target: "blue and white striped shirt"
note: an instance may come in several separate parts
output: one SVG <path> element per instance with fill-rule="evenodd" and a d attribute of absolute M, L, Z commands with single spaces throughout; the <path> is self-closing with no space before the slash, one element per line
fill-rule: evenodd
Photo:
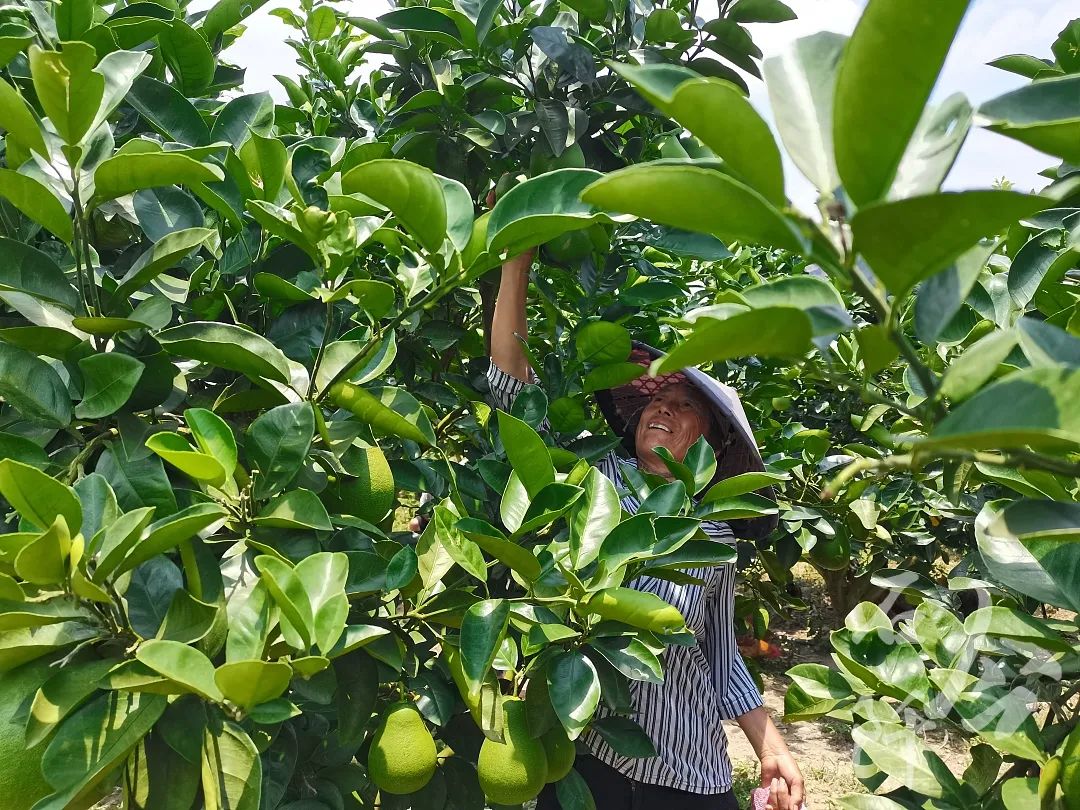
<path fill-rule="evenodd" d="M 671 646 L 664 655 L 665 679 L 661 685 L 630 681 L 634 718 L 653 741 L 658 756 L 646 759 L 622 758 L 594 732 L 587 732 L 582 738 L 596 757 L 633 780 L 701 794 L 721 793 L 731 789 L 732 772 L 722 720 L 733 719 L 763 705 L 762 698 L 737 649 L 734 630 L 735 564 L 727 564 L 713 568 L 687 570 L 706 584 L 679 584 L 642 575 L 629 586 L 657 595 L 679 609 L 698 641 L 697 647 Z M 491 364 L 487 376 L 495 406 L 507 411 L 525 383 Z M 612 452 L 596 465 L 617 487 L 624 488 L 618 457 Z M 733 544 L 735 537 L 726 523 L 703 523 L 702 528 L 712 539 Z M 623 510 L 635 514 L 641 504 L 634 494 L 622 498 Z M 636 464 L 636 459 L 621 462 Z"/>

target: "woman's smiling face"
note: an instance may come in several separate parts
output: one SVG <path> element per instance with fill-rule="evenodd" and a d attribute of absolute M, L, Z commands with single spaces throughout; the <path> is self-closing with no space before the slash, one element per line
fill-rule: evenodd
<path fill-rule="evenodd" d="M 657 457 L 651 451 L 658 447 L 665 447 L 677 461 L 682 461 L 690 447 L 709 430 L 710 422 L 710 412 L 708 404 L 695 388 L 685 383 L 678 383 L 666 387 L 654 395 L 642 412 L 635 434 L 635 439 L 638 457 L 643 462 L 650 462 Z"/>

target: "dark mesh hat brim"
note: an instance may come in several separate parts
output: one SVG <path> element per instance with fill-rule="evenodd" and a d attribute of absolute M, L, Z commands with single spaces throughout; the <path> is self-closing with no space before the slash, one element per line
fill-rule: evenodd
<path fill-rule="evenodd" d="M 595 392 L 598 404 L 611 429 L 621 437 L 627 452 L 636 457 L 635 435 L 640 415 L 654 394 L 670 385 L 684 383 L 692 385 L 711 405 L 721 447 L 716 447 L 718 466 L 712 483 L 747 472 L 764 471 L 765 467 L 738 397 L 733 390 L 696 369 L 684 369 L 679 371 L 652 377 L 647 373 L 624 385 Z M 758 518 L 730 521 L 737 536 L 747 539 L 761 538 L 771 533 L 778 523 L 777 515 Z M 662 353 L 644 344 L 634 343 L 629 361 L 647 367 Z M 770 487 L 758 492 L 770 500 L 774 496 Z"/>

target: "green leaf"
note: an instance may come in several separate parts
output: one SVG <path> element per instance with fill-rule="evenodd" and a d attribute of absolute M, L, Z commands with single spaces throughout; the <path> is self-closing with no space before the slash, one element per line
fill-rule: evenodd
<path fill-rule="evenodd" d="M 514 531 L 515 537 L 519 537 L 549 525 L 563 515 L 582 496 L 582 488 L 561 482 L 555 482 L 545 486 L 529 504 L 522 517 L 521 523 Z M 511 480 L 517 478 L 515 473 Z"/>
<path fill-rule="evenodd" d="M 896 295 L 904 294 L 920 281 L 942 270 L 985 236 L 992 236 L 1019 220 L 1051 205 L 1049 199 L 1008 191 L 986 191 L 944 193 L 873 205 L 861 209 L 851 221 L 856 246 L 888 289 Z"/>
<path fill-rule="evenodd" d="M 549 662 L 547 669 L 547 684 L 553 708 L 570 740 L 576 740 L 591 720 L 598 705 L 601 691 L 599 678 L 594 663 L 579 651 L 561 653 Z"/>
<path fill-rule="evenodd" d="M 19 513 L 21 517 L 43 530 L 53 525 L 57 517 L 63 517 L 68 530 L 77 533 L 82 526 L 82 507 L 74 490 L 32 466 L 7 458 L 0 461 L 0 493 Z"/>
<path fill-rule="evenodd" d="M 971 128 L 973 117 L 973 109 L 964 94 L 953 94 L 940 104 L 926 109 L 910 141 L 898 168 L 896 176 L 889 193 L 890 199 L 900 199 L 934 193 L 938 191 L 952 168 Z"/>
<path fill-rule="evenodd" d="M 1050 230 L 1035 235 L 1016 253 L 1008 273 L 1008 288 L 1010 296 L 1018 309 L 1026 309 L 1037 293 L 1047 285 L 1059 282 L 1064 274 L 1076 264 L 1077 256 L 1074 251 L 1060 248 L 1060 231 Z"/>
<path fill-rule="evenodd" d="M 210 85 L 214 78 L 216 61 L 205 37 L 181 19 L 174 19 L 169 27 L 158 34 L 161 54 L 184 96 L 193 97 L 201 95 Z"/>
<path fill-rule="evenodd" d="M 247 711 L 258 705 L 280 697 L 286 690 L 292 677 L 292 668 L 285 662 L 269 662 L 260 660 L 231 661 L 218 667 L 214 674 L 216 684 L 226 699 Z"/>
<path fill-rule="evenodd" d="M 871 0 L 860 18 L 840 64 L 835 93 L 833 134 L 837 167 L 848 195 L 859 206 L 886 198 L 968 6 L 970 0 L 942 0 L 931 7 L 913 7 L 902 0 Z"/>
<path fill-rule="evenodd" d="M 742 23 L 775 23 L 784 22 L 796 19 L 795 13 L 784 3 L 779 0 L 738 0 L 725 15 L 726 19 Z"/>
<path fill-rule="evenodd" d="M 590 321 L 580 328 L 575 337 L 576 355 L 582 362 L 595 365 L 617 363 L 622 363 L 629 358 L 632 347 L 631 337 L 624 326 L 605 321 Z"/>
<path fill-rule="evenodd" d="M 86 550 L 97 560 L 91 581 L 101 583 L 110 576 L 129 553 L 134 544 L 141 538 L 145 527 L 153 518 L 155 507 L 141 507 L 124 513 L 106 525 L 93 535 L 92 541 Z"/>
<path fill-rule="evenodd" d="M 933 798 L 946 799 L 957 805 L 963 805 L 963 795 L 961 786 L 940 758 L 922 744 L 914 732 L 901 725 L 873 720 L 852 730 L 853 740 L 879 769 L 916 792 Z"/>
<path fill-rule="evenodd" d="M 74 412 L 77 419 L 97 419 L 114 413 L 126 403 L 135 389 L 144 371 L 144 364 L 131 356 L 114 351 L 90 356 L 79 360 L 79 368 L 84 380 L 83 398 Z"/>
<path fill-rule="evenodd" d="M 461 47 L 460 34 L 458 27 L 447 15 L 440 13 L 438 9 L 419 6 L 396 9 L 379 17 L 377 22 L 389 29 L 408 32 L 420 39 L 431 39 L 448 45 Z"/>
<path fill-rule="evenodd" d="M 570 553 L 576 569 L 582 569 L 595 560 L 599 554 L 603 540 L 618 525 L 622 515 L 621 503 L 613 483 L 595 467 L 590 469 L 582 483 L 583 494 L 575 506 L 570 518 Z"/>
<path fill-rule="evenodd" d="M 785 205 L 784 176 L 780 153 L 769 127 L 741 90 L 728 82 L 713 78 L 693 78 L 671 87 L 672 70 L 668 65 L 635 66 L 612 64 L 612 68 L 635 87 L 664 114 L 672 118 L 696 136 L 748 185 L 777 207 Z"/>
<path fill-rule="evenodd" d="M 285 383 L 290 379 L 288 362 L 283 353 L 267 339 L 249 330 L 230 324 L 211 322 L 192 322 L 166 329 L 156 335 L 157 340 L 168 353 L 239 372 L 254 377 Z"/>
<path fill-rule="evenodd" d="M 293 567 L 279 559 L 268 555 L 262 555 L 255 558 L 255 564 L 260 573 L 261 582 L 265 585 L 282 615 L 281 626 L 285 641 L 295 649 L 305 651 L 310 648 L 313 638 L 313 617 L 311 611 L 311 606 L 303 585 L 295 574 Z"/>
<path fill-rule="evenodd" d="M 924 652 L 940 667 L 950 667 L 962 650 L 966 642 L 966 637 L 963 632 L 963 626 L 959 619 L 949 610 L 934 602 L 927 600 L 919 604 L 912 620 L 912 628 L 916 639 Z"/>
<path fill-rule="evenodd" d="M 383 434 L 396 435 L 423 445 L 435 446 L 435 437 L 428 418 L 415 398 L 402 389 L 391 387 L 367 389 L 349 383 L 339 382 L 331 386 L 327 391 L 330 400 L 335 404 L 351 412 L 363 422 Z"/>
<path fill-rule="evenodd" d="M 410 233 L 416 236 L 428 251 L 435 252 L 441 247 L 447 232 L 447 208 L 440 179 L 428 169 L 408 161 L 388 159 L 375 159 L 357 166 L 345 173 L 341 179 L 341 189 L 344 194 L 360 193 L 389 209 Z"/>
<path fill-rule="evenodd" d="M 658 223 L 688 230 L 711 234 L 723 240 L 740 241 L 803 252 L 803 238 L 793 223 L 757 192 L 735 179 L 716 170 L 692 165 L 675 165 L 659 163 L 634 166 L 610 173 L 584 189 L 581 199 L 606 210 L 624 212 Z M 695 206 L 684 205 L 687 198 L 696 200 Z"/>
<path fill-rule="evenodd" d="M 435 507 L 433 518 L 434 526 L 438 542 L 452 560 L 477 579 L 483 582 L 487 580 L 487 566 L 478 546 L 457 528 L 458 515 L 444 502 Z"/>
<path fill-rule="evenodd" d="M 252 132 L 269 137 L 273 128 L 274 120 L 274 102 L 268 91 L 241 96 L 231 99 L 219 113 L 211 133 L 211 141 L 222 141 L 230 144 L 238 151 Z"/>
<path fill-rule="evenodd" d="M 1001 364 L 1011 354 L 1017 343 L 1018 336 L 1014 330 L 1002 330 L 992 332 L 974 343 L 950 364 L 941 382 L 939 394 L 956 402 L 966 399 L 976 392 L 996 374 Z"/>
<path fill-rule="evenodd" d="M 528 582 L 532 582 L 540 578 L 542 572 L 540 563 L 532 552 L 508 539 L 495 527 L 485 521 L 474 518 L 466 518 L 458 521 L 457 529 L 484 551 L 498 560 L 517 573 Z"/>
<path fill-rule="evenodd" d="M 467 685 L 469 694 L 474 699 L 479 698 L 481 687 L 492 665 L 506 631 L 510 610 L 510 603 L 503 599 L 487 599 L 475 603 L 466 610 L 461 624 L 460 643 L 461 662 Z"/>
<path fill-rule="evenodd" d="M 130 153 L 118 154 L 100 163 L 94 171 L 95 198 L 101 201 L 110 200 L 141 189 L 172 185 L 192 185 L 223 180 L 224 175 L 221 169 L 209 163 L 204 163 L 178 152 L 156 152 Z"/>
<path fill-rule="evenodd" d="M 333 527 L 325 507 L 314 492 L 302 488 L 296 488 L 279 495 L 269 502 L 251 522 L 260 526 L 291 529 L 308 529 L 318 531 L 331 531 Z"/>
<path fill-rule="evenodd" d="M 259 470 L 252 490 L 255 497 L 262 499 L 280 492 L 295 478 L 306 458 L 314 436 L 315 422 L 312 406 L 307 401 L 278 406 L 268 411 L 252 422 L 247 431 L 246 451 L 251 463 Z"/>
<path fill-rule="evenodd" d="M 62 139 L 69 145 L 79 144 L 90 129 L 104 97 L 105 77 L 93 70 L 96 63 L 96 53 L 90 45 L 82 42 L 65 42 L 60 51 L 46 51 L 32 44 L 28 55 L 35 92 L 46 114 Z"/>
<path fill-rule="evenodd" d="M 173 141 L 195 146 L 204 145 L 210 143 L 210 132 L 200 113 L 183 94 L 173 86 L 149 77 L 141 76 L 133 83 L 132 88 L 125 100 L 135 109 L 159 132 Z"/>
<path fill-rule="evenodd" d="M 787 307 L 769 307 L 742 312 L 722 320 L 701 317 L 695 323 L 693 331 L 687 340 L 654 364 L 653 373 L 662 373 L 700 364 L 747 356 L 769 356 L 790 357 L 802 355 L 809 350 L 812 331 L 809 318 L 803 310 Z"/>
<path fill-rule="evenodd" d="M 487 221 L 487 252 L 496 254 L 505 250 L 512 255 L 544 243 L 566 232 L 585 228 L 607 217 L 591 204 L 582 201 L 582 191 L 593 182 L 601 178 L 600 173 L 586 169 L 559 169 L 530 179 L 515 186 L 498 200 Z"/>
<path fill-rule="evenodd" d="M 749 493 L 786 481 L 788 476 L 784 474 L 761 472 L 749 472 L 727 478 L 714 485 L 701 499 L 701 503 L 706 504 Z"/>
<path fill-rule="evenodd" d="M 261 759 L 257 748 L 248 735 L 241 727 L 230 721 L 226 721 L 217 729 L 207 726 L 203 740 L 202 763 L 202 787 L 206 810 L 259 810 L 261 801 L 263 779 Z"/>
<path fill-rule="evenodd" d="M 202 21 L 200 31 L 211 44 L 220 35 L 237 25 L 264 5 L 267 0 L 218 0 L 208 11 Z"/>
<path fill-rule="evenodd" d="M 793 680 L 784 698 L 784 721 L 789 722 L 818 718 L 850 700 L 853 696 L 853 692 L 847 680 L 835 670 L 819 664 L 800 664 L 789 669 L 786 674 Z"/>
<path fill-rule="evenodd" d="M 827 31 L 794 41 L 786 50 L 763 61 L 764 74 L 778 131 L 793 162 L 821 193 L 831 195 L 841 185 L 833 153 L 833 104 L 838 66 L 848 38 Z"/>
<path fill-rule="evenodd" d="M 215 230 L 201 227 L 194 227 L 166 234 L 150 248 L 143 252 L 121 279 L 113 295 L 117 299 L 126 299 L 151 282 L 163 272 L 177 266 L 181 261 L 193 251 L 201 247 L 217 235 Z"/>
<path fill-rule="evenodd" d="M 806 275 L 782 278 L 757 285 L 741 291 L 741 296 L 747 304 L 756 309 L 768 307 L 792 307 L 803 310 L 809 318 L 814 337 L 831 336 L 851 328 L 853 322 L 838 291 L 826 280 Z"/>
<path fill-rule="evenodd" d="M 201 651 L 180 642 L 155 639 L 143 642 L 136 651 L 136 659 L 155 671 L 210 701 L 221 702 L 225 699 L 215 680 L 215 671 L 212 663 Z"/>
<path fill-rule="evenodd" d="M 69 425 L 72 416 L 71 403 L 66 387 L 58 374 L 51 366 L 27 351 L 5 343 L 0 343 L 0 394 L 8 404 L 26 418 L 57 427 Z"/>
<path fill-rule="evenodd" d="M 174 594 L 158 632 L 157 638 L 189 644 L 196 644 L 206 638 L 219 618 L 218 606 L 197 599 L 185 590 L 178 590 Z"/>
<path fill-rule="evenodd" d="M 319 41 L 328 39 L 333 33 L 337 26 L 337 17 L 333 8 L 328 6 L 321 6 L 316 8 L 310 13 L 306 22 L 306 30 L 308 35 L 312 40 Z"/>
<path fill-rule="evenodd" d="M 320 650 L 326 655 L 333 649 L 344 631 L 349 611 L 349 604 L 345 590 L 349 566 L 348 559 L 344 553 L 319 552 L 303 559 L 294 569 L 294 575 L 305 589 L 310 603 L 313 618 L 314 640 Z"/>
<path fill-rule="evenodd" d="M 976 538 L 982 558 L 990 574 L 1003 584 L 1037 600 L 1069 610 L 1080 608 L 1080 545 L 1076 541 L 1080 536 L 1077 528 L 1080 524 L 1077 505 L 1044 501 L 1018 501 L 1001 509 L 999 504 L 988 503 L 975 521 Z"/>
<path fill-rule="evenodd" d="M 555 472 L 546 446 L 541 437 L 526 423 L 502 411 L 498 411 L 499 434 L 511 465 L 531 497 L 535 497 L 544 486 L 555 481 Z"/>
<path fill-rule="evenodd" d="M 1080 443 L 1080 412 L 1071 405 L 1080 394 L 1080 368 L 1044 367 L 1023 370 L 1009 375 L 982 390 L 942 420 L 923 443 L 932 446 L 951 446 L 975 449 L 990 448 L 1021 448 L 1028 445 L 1040 448 L 1073 448 Z"/>
<path fill-rule="evenodd" d="M 43 755 L 41 767 L 44 776 L 57 792 L 34 806 L 40 810 L 61 810 L 78 796 L 102 782 L 158 720 L 166 708 L 167 702 L 163 695 L 114 691 L 103 694 L 71 716 L 62 724 Z"/>
<path fill-rule="evenodd" d="M 983 104 L 978 111 L 981 119 L 986 120 L 989 129 L 1026 144 L 1040 151 L 1074 163 L 1080 162 L 1080 73 L 1071 75 L 1041 79 Z"/>
<path fill-rule="evenodd" d="M 37 153 L 47 159 L 49 154 L 41 129 L 31 108 L 14 87 L 5 80 L 0 77 L 0 124 L 4 129 L 27 149 Z"/>
<path fill-rule="evenodd" d="M 196 481 L 219 487 L 227 480 L 224 468 L 213 456 L 197 451 L 179 434 L 166 431 L 160 431 L 153 434 L 144 444 L 149 449 Z"/>
<path fill-rule="evenodd" d="M 959 256 L 951 266 L 925 280 L 918 288 L 915 310 L 916 333 L 920 340 L 928 344 L 933 343 L 962 307 L 974 287 L 994 248 L 992 243 L 983 242 Z"/>
<path fill-rule="evenodd" d="M 36 538 L 22 547 L 15 559 L 14 568 L 17 575 L 24 581 L 38 585 L 54 585 L 66 580 L 68 557 L 71 547 L 71 534 L 63 516 L 58 515 L 52 525 Z"/>
<path fill-rule="evenodd" d="M 184 420 L 202 452 L 213 456 L 223 467 L 227 476 L 233 475 L 237 464 L 238 454 L 236 440 L 231 428 L 225 421 L 211 411 L 201 408 L 190 408 L 184 411 Z"/>
<path fill-rule="evenodd" d="M 69 664 L 60 669 L 40 687 L 34 697 L 27 720 L 25 742 L 27 748 L 33 748 L 49 737 L 60 723 L 98 691 L 100 681 L 117 662 L 114 658 Z"/>
<path fill-rule="evenodd" d="M 9 290 L 26 293 L 31 296 L 60 304 L 67 310 L 74 311 L 79 303 L 78 293 L 52 258 L 27 244 L 5 237 L 0 237 L 0 244 L 5 260 L 0 268 L 0 290 Z"/>
<path fill-rule="evenodd" d="M 172 549 L 214 523 L 223 519 L 227 514 L 223 507 L 213 501 L 194 504 L 156 521 L 149 526 L 140 542 L 135 545 L 119 566 L 116 573 L 120 575 L 135 568 L 154 557 Z"/>
<path fill-rule="evenodd" d="M 71 219 L 63 204 L 51 189 L 32 177 L 7 169 L 0 169 L 0 197 L 7 200 L 26 216 L 43 226 L 59 239 L 70 245 L 74 237 Z"/>
<path fill-rule="evenodd" d="M 659 658 L 639 639 L 632 636 L 613 636 L 594 639 L 591 644 L 594 649 L 598 651 L 622 674 L 633 680 L 656 684 L 663 683 L 664 677 Z"/>
<path fill-rule="evenodd" d="M 995 605 L 978 609 L 966 617 L 963 630 L 970 636 L 986 635 L 1022 641 L 1055 652 L 1068 652 L 1073 648 L 1066 637 L 1045 622 L 1018 610 L 1000 605 Z"/>
<path fill-rule="evenodd" d="M 600 365 L 590 370 L 585 376 L 583 383 L 583 389 L 586 394 L 601 390 L 622 386 L 644 375 L 648 369 L 637 363 L 624 362 Z"/>

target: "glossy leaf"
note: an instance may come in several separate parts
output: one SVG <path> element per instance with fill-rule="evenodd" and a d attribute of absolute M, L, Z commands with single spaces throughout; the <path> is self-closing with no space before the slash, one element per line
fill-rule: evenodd
<path fill-rule="evenodd" d="M 509 603 L 502 599 L 488 599 L 476 603 L 467 609 L 461 623 L 460 648 L 461 662 L 470 697 L 474 699 L 479 697 L 481 687 L 492 665 L 506 631 L 510 608 Z"/>
<path fill-rule="evenodd" d="M 491 212 L 487 224 L 487 251 L 495 255 L 505 250 L 512 255 L 545 242 L 566 232 L 585 228 L 604 218 L 602 211 L 583 199 L 582 192 L 593 182 L 601 177 L 600 173 L 587 169 L 560 169 L 540 175 L 517 185 L 500 198 Z"/>
<path fill-rule="evenodd" d="M 265 338 L 253 332 L 231 324 L 208 322 L 194 322 L 172 327 L 158 333 L 157 338 L 165 350 L 173 354 L 253 376 L 284 383 L 289 379 L 288 363 L 281 351 Z"/>
<path fill-rule="evenodd" d="M 1080 161 L 1080 73 L 1067 76 L 1044 78 L 985 103 L 979 109 L 979 114 L 991 130 L 1024 143 L 1040 151 L 1074 163 Z"/>
<path fill-rule="evenodd" d="M 63 518 L 69 531 L 78 532 L 82 525 L 82 507 L 76 494 L 71 488 L 34 467 L 9 458 L 0 460 L 0 493 L 19 513 L 26 520 L 43 530 L 53 525 L 58 516 Z"/>
<path fill-rule="evenodd" d="M 447 208 L 440 179 L 426 168 L 406 161 L 382 159 L 375 159 L 362 164 L 348 171 L 341 179 L 342 192 L 346 194 L 361 193 L 390 210 L 429 252 L 438 250 L 447 232 Z M 409 9 L 416 12 L 422 9 Z"/>
<path fill-rule="evenodd" d="M 273 408 L 254 420 L 248 428 L 246 449 L 251 462 L 258 471 L 253 490 L 256 497 L 265 498 L 282 491 L 291 480 L 296 477 L 309 451 L 315 433 L 315 418 L 309 403 L 291 403 Z"/>
<path fill-rule="evenodd" d="M 563 652 L 551 660 L 547 668 L 547 682 L 553 708 L 569 738 L 575 741 L 593 717 L 600 700 L 600 682 L 593 662 L 579 651 Z"/>
<path fill-rule="evenodd" d="M 79 361 L 79 368 L 84 380 L 83 398 L 73 411 L 77 419 L 95 419 L 110 415 L 120 409 L 130 398 L 142 375 L 145 367 L 143 363 L 131 356 L 115 352 L 90 355 Z"/>
<path fill-rule="evenodd" d="M 860 18 L 840 64 L 835 93 L 833 134 L 837 167 L 847 195 L 860 206 L 885 198 L 894 180 L 967 8 L 970 0 L 944 0 L 931 6 L 916 6 L 897 0 L 871 0 Z"/>
<path fill-rule="evenodd" d="M 865 257 L 876 274 L 891 292 L 901 296 L 920 281 L 942 270 L 985 236 L 992 236 L 1013 223 L 1049 206 L 1050 200 L 1009 191 L 974 191 L 944 193 L 873 205 L 860 210 L 853 219 L 852 226 L 857 248 Z"/>
<path fill-rule="evenodd" d="M 35 297 L 56 303 L 71 311 L 76 310 L 79 295 L 52 258 L 31 246 L 6 237 L 0 237 L 0 249 L 4 253 L 5 261 L 0 269 L 0 289 L 23 292 Z"/>
<path fill-rule="evenodd" d="M 215 683 L 226 699 L 247 711 L 258 705 L 282 696 L 287 688 L 292 676 L 292 668 L 285 662 L 270 662 L 259 660 L 229 662 L 218 667 L 214 674 Z"/>
<path fill-rule="evenodd" d="M 582 200 L 605 210 L 627 213 L 655 222 L 687 230 L 711 234 L 723 240 L 742 241 L 801 252 L 802 237 L 791 222 L 759 193 L 735 179 L 716 170 L 690 165 L 642 164 L 610 173 L 582 190 Z M 693 206 L 683 205 L 688 198 L 698 202 Z"/>
<path fill-rule="evenodd" d="M 0 196 L 8 201 L 28 217 L 43 226 L 64 242 L 70 244 L 74 237 L 71 219 L 64 205 L 51 189 L 32 177 L 6 169 L 0 169 Z"/>
<path fill-rule="evenodd" d="M 738 313 L 722 320 L 701 318 L 697 321 L 689 338 L 654 365 L 654 374 L 671 371 L 708 362 L 748 356 L 798 356 L 809 350 L 812 331 L 810 321 L 804 311 L 790 307 L 768 307 Z"/>

